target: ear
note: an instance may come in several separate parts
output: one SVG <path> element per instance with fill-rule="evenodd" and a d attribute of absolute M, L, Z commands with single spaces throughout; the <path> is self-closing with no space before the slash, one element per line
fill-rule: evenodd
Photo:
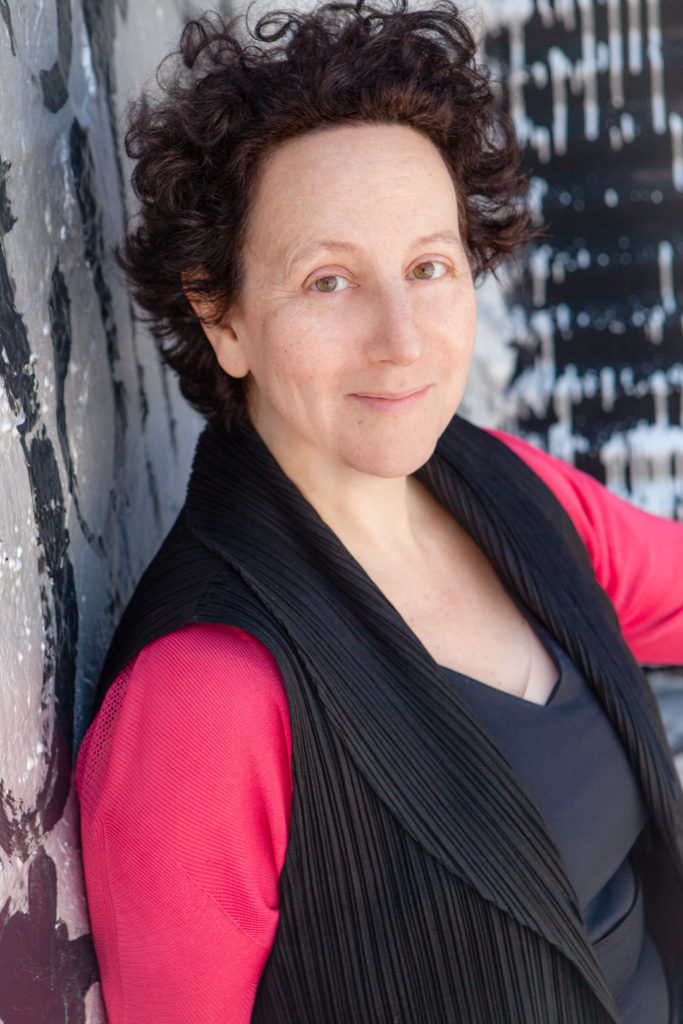
<path fill-rule="evenodd" d="M 215 353 L 218 362 L 222 369 L 230 376 L 236 378 L 244 378 L 249 372 L 249 364 L 241 343 L 241 332 L 233 321 L 232 311 L 217 324 L 213 318 L 211 305 L 207 300 L 197 298 L 186 292 L 188 299 L 202 326 L 204 332 Z"/>

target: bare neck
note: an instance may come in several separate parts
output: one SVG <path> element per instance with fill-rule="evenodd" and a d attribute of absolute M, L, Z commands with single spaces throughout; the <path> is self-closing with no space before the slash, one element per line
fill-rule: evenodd
<path fill-rule="evenodd" d="M 359 474 L 351 474 L 335 487 L 328 487 L 326 481 L 295 481 L 306 498 L 321 517 L 352 553 L 371 549 L 376 552 L 406 550 L 417 547 L 424 513 L 424 490 L 414 477 L 383 478 Z"/>

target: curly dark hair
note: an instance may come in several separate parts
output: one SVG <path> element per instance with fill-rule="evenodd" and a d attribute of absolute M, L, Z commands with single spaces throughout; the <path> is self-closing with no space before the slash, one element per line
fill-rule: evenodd
<path fill-rule="evenodd" d="M 285 140 L 307 132 L 357 122 L 406 124 L 427 136 L 439 150 L 454 180 L 461 214 L 461 229 L 475 279 L 530 239 L 530 228 L 525 204 L 526 182 L 520 170 L 520 152 L 510 120 L 496 105 L 486 70 L 476 61 L 476 43 L 453 2 L 437 0 L 432 8 L 409 10 L 407 0 L 380 0 L 377 6 L 358 0 L 354 3 L 328 3 L 305 13 L 286 10 L 265 14 L 251 29 L 246 18 L 227 23 L 213 13 L 187 23 L 178 50 L 163 61 L 156 76 L 162 93 L 153 99 L 145 96 L 130 108 L 126 144 L 128 155 L 137 161 L 132 181 L 141 205 L 137 225 L 116 255 L 130 278 L 134 295 L 157 340 L 164 361 L 179 373 L 182 394 L 207 418 L 227 425 L 247 420 L 245 381 L 230 378 L 220 367 L 183 287 L 191 280 L 193 297 L 205 301 L 217 324 L 238 296 L 243 274 L 242 256 L 246 224 L 263 156 Z"/>

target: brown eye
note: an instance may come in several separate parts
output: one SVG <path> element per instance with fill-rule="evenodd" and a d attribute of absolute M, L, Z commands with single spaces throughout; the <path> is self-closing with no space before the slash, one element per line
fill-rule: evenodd
<path fill-rule="evenodd" d="M 316 290 L 322 293 L 329 293 L 343 290 L 348 287 L 348 283 L 347 279 L 340 275 L 329 275 L 316 279 L 313 283 L 311 287 Z"/>
<path fill-rule="evenodd" d="M 429 280 L 441 277 L 446 273 L 446 267 L 442 262 L 429 260 L 417 264 L 409 274 L 408 276 L 421 280 Z"/>
<path fill-rule="evenodd" d="M 431 279 L 435 273 L 435 266 L 433 262 L 429 261 L 417 265 L 413 272 L 415 277 L 419 279 Z"/>

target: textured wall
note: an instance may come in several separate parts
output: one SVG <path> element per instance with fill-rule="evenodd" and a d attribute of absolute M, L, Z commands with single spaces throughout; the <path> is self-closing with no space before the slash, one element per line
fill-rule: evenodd
<path fill-rule="evenodd" d="M 158 370 L 148 339 L 132 324 L 128 297 L 114 267 L 110 246 L 121 236 L 127 199 L 116 123 L 128 92 L 150 73 L 177 33 L 178 13 L 170 0 L 127 8 L 126 2 L 50 0 L 0 1 L 0 458 L 3 470 L 0 497 L 0 905 L 0 1019 L 6 1024 L 78 1021 L 100 1019 L 95 968 L 85 912 L 75 830 L 75 809 L 69 791 L 72 744 L 82 731 L 91 687 L 114 620 L 182 497 L 196 423 L 173 396 L 175 390 Z"/>
<path fill-rule="evenodd" d="M 548 228 L 546 238 L 536 247 L 512 295 L 512 329 L 506 333 L 517 356 L 506 402 L 507 423 L 552 451 L 586 469 L 651 511 L 683 518 L 683 334 L 683 6 L 679 0 L 487 0 L 491 29 L 485 45 L 502 81 L 504 92 L 526 146 L 538 220 Z"/>
<path fill-rule="evenodd" d="M 197 424 L 158 367 L 145 331 L 133 325 L 129 302 L 110 250 L 122 233 L 129 199 L 117 125 L 125 102 L 174 41 L 183 0 L 71 0 L 0 0 L 0 462 L 0 752 L 0 1023 L 102 1021 L 78 858 L 75 807 L 69 789 L 72 752 L 85 727 L 94 678 L 119 610 L 181 501 Z M 673 514 L 680 499 L 680 354 L 681 181 L 680 50 L 676 77 L 672 54 L 683 32 L 679 0 L 507 0 L 487 0 L 491 29 L 487 45 L 499 65 L 529 150 L 539 205 L 553 229 L 511 292 L 512 318 L 494 286 L 482 289 L 480 351 L 467 398 L 467 411 L 479 421 L 511 424 L 635 494 L 643 502 Z M 670 701 L 672 735 L 683 716 Z M 657 17 L 667 27 L 665 44 L 653 29 Z"/>

